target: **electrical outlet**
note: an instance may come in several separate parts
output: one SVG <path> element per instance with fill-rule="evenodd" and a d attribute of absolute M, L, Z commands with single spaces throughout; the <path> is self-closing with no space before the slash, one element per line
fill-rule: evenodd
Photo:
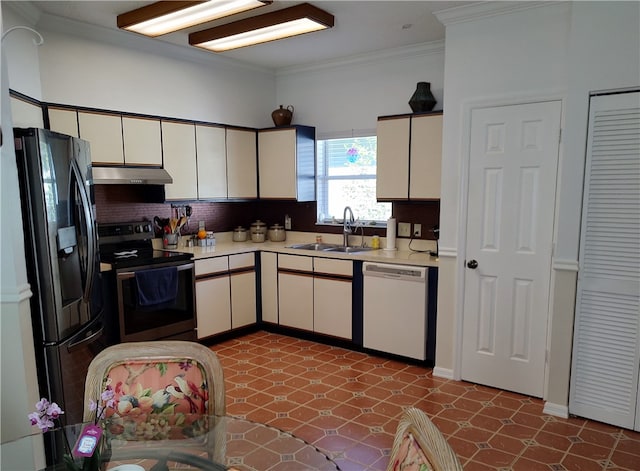
<path fill-rule="evenodd" d="M 421 224 L 414 224 L 413 229 L 413 236 L 418 238 L 421 237 Z"/>
<path fill-rule="evenodd" d="M 411 235 L 411 223 L 407 223 L 402 222 L 398 223 L 398 236 L 401 237 L 410 237 Z"/>

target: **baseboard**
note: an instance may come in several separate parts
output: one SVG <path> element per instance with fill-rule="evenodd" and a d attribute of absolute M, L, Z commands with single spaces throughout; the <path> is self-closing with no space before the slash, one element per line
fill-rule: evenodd
<path fill-rule="evenodd" d="M 453 379 L 453 370 L 445 368 L 439 367 L 434 367 L 433 370 L 433 376 L 435 377 L 439 377 L 449 379 Z"/>
<path fill-rule="evenodd" d="M 568 412 L 568 406 L 561 405 L 548 402 L 545 402 L 543 413 L 554 416 L 555 416 L 567 419 L 569 415 Z"/>

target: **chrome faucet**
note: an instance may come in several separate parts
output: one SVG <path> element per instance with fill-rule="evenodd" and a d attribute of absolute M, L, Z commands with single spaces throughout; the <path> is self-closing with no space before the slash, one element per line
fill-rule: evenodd
<path fill-rule="evenodd" d="M 343 244 L 346 248 L 348 245 L 348 237 L 352 232 L 352 226 L 354 222 L 354 216 L 352 211 L 350 207 L 346 206 L 343 213 L 343 230 L 344 242 Z M 349 220 L 347 220 L 347 211 L 350 215 Z"/>

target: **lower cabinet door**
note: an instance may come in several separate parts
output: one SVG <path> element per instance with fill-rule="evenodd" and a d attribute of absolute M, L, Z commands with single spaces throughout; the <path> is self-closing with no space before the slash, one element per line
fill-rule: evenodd
<path fill-rule="evenodd" d="M 333 280 L 315 277 L 314 280 L 314 331 L 320 333 L 339 337 L 352 340 L 352 285 L 351 280 Z"/>
<path fill-rule="evenodd" d="M 261 293 L 262 321 L 278 324 L 278 291 L 277 254 L 270 252 L 261 252 Z"/>
<path fill-rule="evenodd" d="M 231 329 L 231 313 L 230 280 L 229 275 L 226 273 L 218 277 L 196 281 L 197 335 L 198 338 L 204 338 L 219 333 L 227 331 Z"/>
<path fill-rule="evenodd" d="M 279 321 L 280 325 L 313 331 L 313 274 L 303 275 L 287 273 L 279 273 L 278 277 L 279 285 Z"/>
<path fill-rule="evenodd" d="M 230 277 L 231 283 L 231 328 L 236 328 L 256 323 L 256 284 L 255 271 L 254 272 L 232 273 Z"/>

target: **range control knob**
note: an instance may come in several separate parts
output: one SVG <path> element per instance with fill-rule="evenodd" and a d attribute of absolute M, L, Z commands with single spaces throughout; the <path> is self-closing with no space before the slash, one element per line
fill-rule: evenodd
<path fill-rule="evenodd" d="M 141 225 L 135 225 L 134 227 L 134 231 L 137 233 L 142 233 L 143 231 L 143 226 Z"/>
<path fill-rule="evenodd" d="M 143 226 L 143 232 L 147 233 L 151 232 L 151 226 L 150 224 L 146 224 L 144 225 Z"/>

